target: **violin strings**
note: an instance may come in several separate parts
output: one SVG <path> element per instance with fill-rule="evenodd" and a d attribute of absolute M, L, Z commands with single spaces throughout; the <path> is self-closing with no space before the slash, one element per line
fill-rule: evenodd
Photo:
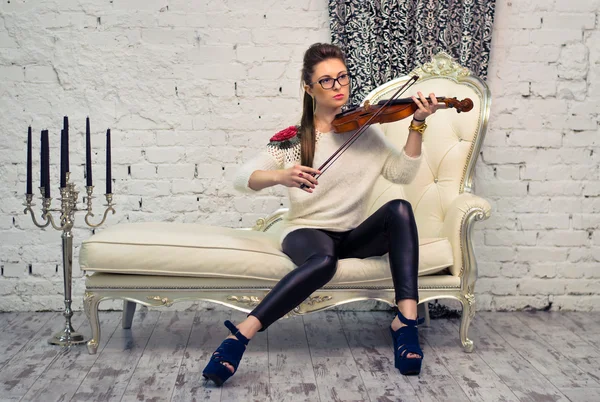
<path fill-rule="evenodd" d="M 382 112 L 388 104 L 394 100 L 394 98 L 409 88 L 417 81 L 419 77 L 415 75 L 400 88 L 398 90 L 393 96 L 388 99 L 386 103 L 365 122 L 352 137 L 351 137 L 326 161 L 323 164 L 319 169 L 322 173 L 320 175 L 316 175 L 313 177 L 317 178 L 321 176 L 341 155 L 347 149 L 351 146 L 366 129 L 369 125 L 370 121 L 372 120 Z"/>

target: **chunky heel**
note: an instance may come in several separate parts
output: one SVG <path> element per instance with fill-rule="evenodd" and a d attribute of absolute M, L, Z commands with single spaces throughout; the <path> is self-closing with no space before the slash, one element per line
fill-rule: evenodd
<path fill-rule="evenodd" d="M 394 348 L 395 366 L 403 375 L 416 375 L 420 374 L 424 354 L 419 344 L 417 325 L 423 324 L 424 319 L 409 320 L 402 315 L 402 313 L 398 312 L 398 317 L 401 323 L 406 325 L 395 331 L 389 328 L 393 339 Z M 421 356 L 419 357 L 410 358 L 406 357 L 411 353 Z"/>
<path fill-rule="evenodd" d="M 203 377 L 214 382 L 219 387 L 236 372 L 249 340 L 237 329 L 233 323 L 228 320 L 224 322 L 225 325 L 237 339 L 226 338 L 213 354 L 209 362 L 202 373 Z M 233 372 L 222 363 L 228 363 L 235 368 Z"/>

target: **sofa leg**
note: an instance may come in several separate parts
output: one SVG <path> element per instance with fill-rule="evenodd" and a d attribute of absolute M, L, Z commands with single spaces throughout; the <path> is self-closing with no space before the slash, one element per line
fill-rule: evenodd
<path fill-rule="evenodd" d="M 474 345 L 472 341 L 468 337 L 468 330 L 475 313 L 475 302 L 474 295 L 469 295 L 465 298 L 461 298 L 461 303 L 463 308 L 460 327 L 459 331 L 461 343 L 465 352 L 470 353 L 474 350 Z"/>
<path fill-rule="evenodd" d="M 418 317 L 423 318 L 425 318 L 424 325 L 426 326 L 430 326 L 430 318 L 428 306 L 427 302 L 423 303 L 419 303 L 417 307 L 418 311 L 417 310 Z"/>
<path fill-rule="evenodd" d="M 136 309 L 137 303 L 126 300 L 124 300 L 123 303 L 122 327 L 124 329 L 129 329 L 131 328 L 134 315 Z"/>
<path fill-rule="evenodd" d="M 89 354 L 96 354 L 98 347 L 101 333 L 100 328 L 100 323 L 98 313 L 98 307 L 101 300 L 101 297 L 91 292 L 86 292 L 84 300 L 84 309 L 89 322 L 91 327 L 92 336 L 90 340 L 88 341 L 87 346 Z"/>

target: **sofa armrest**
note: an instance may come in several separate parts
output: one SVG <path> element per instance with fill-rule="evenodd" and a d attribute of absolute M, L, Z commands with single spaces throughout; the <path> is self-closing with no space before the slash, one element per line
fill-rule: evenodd
<path fill-rule="evenodd" d="M 476 275 L 476 265 L 472 247 L 471 232 L 473 222 L 488 219 L 491 213 L 491 206 L 488 201 L 483 198 L 470 193 L 462 193 L 453 201 L 449 208 L 445 217 L 442 229 L 442 236 L 448 238 L 452 247 L 454 260 L 454 264 L 450 269 L 451 274 L 457 276 L 462 276 L 465 274 L 472 278 L 467 282 L 474 282 Z"/>

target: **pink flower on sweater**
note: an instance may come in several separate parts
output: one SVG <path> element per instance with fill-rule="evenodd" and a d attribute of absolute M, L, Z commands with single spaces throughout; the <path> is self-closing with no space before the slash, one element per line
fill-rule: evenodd
<path fill-rule="evenodd" d="M 297 126 L 289 126 L 289 127 L 280 131 L 271 138 L 270 141 L 283 141 L 292 138 L 297 135 L 298 131 L 298 130 Z"/>

